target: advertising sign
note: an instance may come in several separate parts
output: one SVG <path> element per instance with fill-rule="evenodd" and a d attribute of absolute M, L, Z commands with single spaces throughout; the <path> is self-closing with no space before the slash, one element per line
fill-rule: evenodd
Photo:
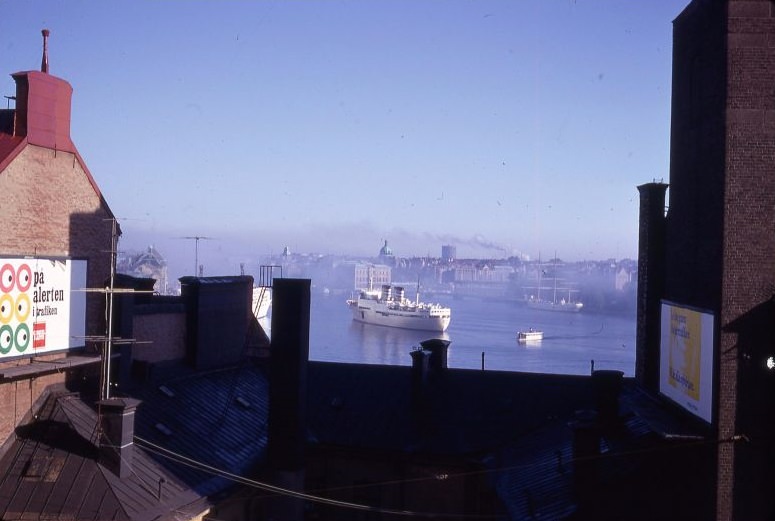
<path fill-rule="evenodd" d="M 708 422 L 712 421 L 713 387 L 714 320 L 713 314 L 663 301 L 661 311 L 660 382 L 660 392 L 690 412 Z"/>
<path fill-rule="evenodd" d="M 21 356 L 34 356 L 42 353 L 69 349 L 84 346 L 86 307 L 86 282 L 87 262 L 82 260 L 30 258 L 18 259 L 0 259 L 0 359 Z"/>

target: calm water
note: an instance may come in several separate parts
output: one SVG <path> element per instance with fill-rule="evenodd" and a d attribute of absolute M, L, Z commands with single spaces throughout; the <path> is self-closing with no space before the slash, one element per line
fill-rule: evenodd
<path fill-rule="evenodd" d="M 448 366 L 458 368 L 481 369 L 483 352 L 485 369 L 572 374 L 589 374 L 592 359 L 596 369 L 617 369 L 629 376 L 634 375 L 636 318 L 585 313 L 563 313 L 534 310 L 513 303 L 478 300 L 454 300 L 450 298 L 433 299 L 452 308 L 452 321 L 445 335 L 363 324 L 352 321 L 344 296 L 312 293 L 310 340 L 310 360 L 411 366 L 410 350 L 424 340 L 437 337 L 449 339 Z M 531 328 L 543 330 L 544 338 L 539 344 L 526 346 L 516 343 L 516 331 Z"/>

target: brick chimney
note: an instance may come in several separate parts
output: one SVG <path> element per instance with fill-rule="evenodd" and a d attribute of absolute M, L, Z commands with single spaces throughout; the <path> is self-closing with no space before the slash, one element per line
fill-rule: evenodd
<path fill-rule="evenodd" d="M 141 401 L 129 398 L 111 398 L 97 402 L 100 420 L 99 461 L 102 465 L 120 478 L 126 478 L 131 472 L 134 449 L 133 442 L 134 433 L 135 411 Z"/>
<path fill-rule="evenodd" d="M 640 198 L 638 271 L 637 302 L 636 350 L 636 363 L 635 376 L 640 385 L 653 392 L 657 392 L 659 379 L 660 306 L 664 291 L 665 279 L 665 230 L 666 226 L 665 207 L 667 184 L 654 182 L 639 186 Z"/>
<path fill-rule="evenodd" d="M 16 83 L 16 107 L 14 116 L 13 135 L 27 138 L 28 143 L 48 148 L 76 153 L 76 149 L 71 140 L 70 132 L 72 88 L 69 83 L 48 73 L 48 41 L 49 31 L 44 29 L 42 32 L 44 40 L 44 48 L 41 66 L 41 71 L 30 71 L 14 73 L 12 76 Z"/>

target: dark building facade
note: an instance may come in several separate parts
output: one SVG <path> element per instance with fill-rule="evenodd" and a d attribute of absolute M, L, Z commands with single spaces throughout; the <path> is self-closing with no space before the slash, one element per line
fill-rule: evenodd
<path fill-rule="evenodd" d="M 711 383 L 707 387 L 710 417 L 698 420 L 699 431 L 715 443 L 715 476 L 697 476 L 698 480 L 708 479 L 708 501 L 715 502 L 715 519 L 774 519 L 775 504 L 769 491 L 775 489 L 775 451 L 772 442 L 775 432 L 775 375 L 765 364 L 775 351 L 775 163 L 775 3 L 770 0 L 755 1 L 721 0 L 695 0 L 674 20 L 673 78 L 669 207 L 665 213 L 666 184 L 656 183 L 641 186 L 641 211 L 638 322 L 638 358 L 636 375 L 643 386 L 658 393 L 665 391 L 665 378 L 667 325 L 674 327 L 671 316 L 664 317 L 665 302 L 713 319 L 711 347 L 701 355 L 711 357 Z"/>

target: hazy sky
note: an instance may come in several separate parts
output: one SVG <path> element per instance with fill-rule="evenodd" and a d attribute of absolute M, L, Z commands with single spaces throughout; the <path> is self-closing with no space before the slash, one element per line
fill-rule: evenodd
<path fill-rule="evenodd" d="M 668 178 L 669 158 L 672 22 L 689 0 L 521 0 L 185 1 L 131 1 L 0 1 L 0 92 L 14 95 L 13 72 L 40 68 L 42 27 L 49 28 L 50 71 L 73 85 L 72 137 L 121 224 L 123 250 L 155 244 L 167 257 L 183 256 L 193 269 L 194 244 L 180 236 L 208 236 L 216 239 L 200 243 L 200 263 L 218 264 L 218 270 L 238 272 L 240 260 L 288 247 L 297 252 L 376 254 L 385 238 L 398 256 L 440 254 L 441 244 L 456 244 L 459 256 L 490 257 L 516 253 L 573 260 L 637 256 L 638 184 Z"/>

